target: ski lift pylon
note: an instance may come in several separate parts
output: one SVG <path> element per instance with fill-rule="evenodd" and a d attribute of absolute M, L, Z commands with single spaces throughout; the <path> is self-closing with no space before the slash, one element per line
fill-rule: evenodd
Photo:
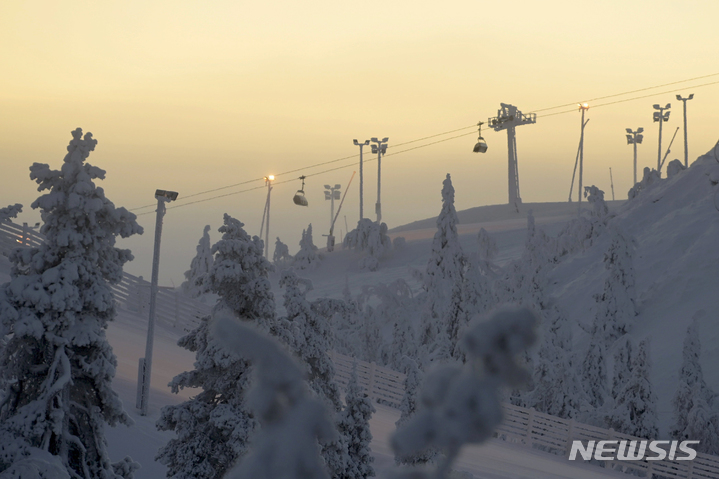
<path fill-rule="evenodd" d="M 298 178 L 302 180 L 302 185 L 301 189 L 296 192 L 293 198 L 293 202 L 297 205 L 302 206 L 308 206 L 308 201 L 305 196 L 304 189 L 305 176 L 304 175 Z"/>
<path fill-rule="evenodd" d="M 480 122 L 478 123 L 479 131 L 479 135 L 478 140 L 474 147 L 473 152 L 478 153 L 484 153 L 486 152 L 488 147 L 486 143 L 481 134 L 481 127 L 483 123 L 484 122 Z"/>

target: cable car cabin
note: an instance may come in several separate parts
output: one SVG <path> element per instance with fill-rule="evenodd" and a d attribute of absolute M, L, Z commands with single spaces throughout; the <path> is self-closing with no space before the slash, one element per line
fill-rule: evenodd
<path fill-rule="evenodd" d="M 294 196 L 293 198 L 293 202 L 297 205 L 302 206 L 308 206 L 308 202 L 307 198 L 306 198 L 303 190 L 298 190 Z"/>
<path fill-rule="evenodd" d="M 485 153 L 487 150 L 487 145 L 483 138 L 479 137 L 478 141 L 474 147 L 473 152 L 478 153 Z"/>

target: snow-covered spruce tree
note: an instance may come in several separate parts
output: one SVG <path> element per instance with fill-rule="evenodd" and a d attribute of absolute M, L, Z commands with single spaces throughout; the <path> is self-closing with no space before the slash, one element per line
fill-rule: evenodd
<path fill-rule="evenodd" d="M 596 217 L 596 218 L 605 222 L 609 212 L 608 207 L 604 199 L 604 192 L 597 187 L 595 185 L 584 187 L 584 196 L 589 204 L 592 205 L 592 216 Z"/>
<path fill-rule="evenodd" d="M 298 278 L 294 270 L 287 270 L 282 272 L 280 284 L 285 290 L 283 300 L 287 318 L 293 325 L 293 329 L 296 333 L 295 341 L 290 346 L 307 368 L 307 379 L 309 386 L 337 412 L 342 411 L 341 395 L 338 387 L 334 380 L 334 366 L 328 354 L 333 345 L 331 328 L 329 322 L 312 308 L 312 304 L 306 299 L 306 293 L 312 289 L 312 284 L 309 280 Z"/>
<path fill-rule="evenodd" d="M 281 241 L 279 237 L 276 237 L 275 248 L 273 255 L 273 262 L 276 266 L 280 267 L 291 263 L 294 258 L 290 255 L 288 246 Z"/>
<path fill-rule="evenodd" d="M 620 432 L 642 438 L 653 439 L 658 437 L 658 418 L 656 410 L 657 398 L 652 389 L 650 379 L 651 365 L 649 355 L 649 340 L 645 339 L 639 343 L 638 349 L 631 359 L 631 371 L 627 380 L 615 398 L 608 421 L 610 427 Z"/>
<path fill-rule="evenodd" d="M 374 458 L 371 454 L 370 444 L 372 440 L 372 436 L 369 425 L 369 421 L 375 410 L 370 399 L 358 384 L 356 366 L 355 362 L 346 390 L 344 409 L 341 414 L 338 426 L 339 433 L 345 438 L 347 447 L 347 462 L 345 472 L 339 479 L 365 479 L 376 475 L 372 465 Z"/>
<path fill-rule="evenodd" d="M 317 267 L 323 256 L 317 252 L 318 248 L 313 244 L 312 227 L 310 223 L 307 229 L 302 231 L 302 237 L 300 243 L 300 249 L 294 257 L 293 266 L 297 269 L 302 270 Z"/>
<path fill-rule="evenodd" d="M 498 246 L 495 238 L 490 235 L 484 228 L 481 228 L 478 234 L 477 240 L 478 244 L 478 255 L 479 265 L 483 273 L 486 274 L 494 270 L 494 261 L 498 253 Z"/>
<path fill-rule="evenodd" d="M 203 294 L 207 289 L 204 283 L 213 263 L 213 257 L 212 253 L 209 233 L 210 225 L 205 225 L 203 234 L 196 248 L 196 255 L 191 262 L 190 269 L 184 273 L 186 281 L 182 283 L 181 287 L 184 293 L 192 298 L 196 298 Z"/>
<path fill-rule="evenodd" d="M 611 244 L 604 256 L 604 265 L 608 273 L 604 283 L 603 292 L 594 296 L 597 304 L 597 315 L 595 325 L 600 329 L 604 348 L 609 350 L 614 342 L 621 336 L 630 331 L 637 313 L 636 307 L 635 278 L 632 257 L 635 244 L 634 240 L 615 228 L 610 230 L 611 238 Z"/>
<path fill-rule="evenodd" d="M 104 425 L 132 424 L 111 384 L 117 363 L 104 331 L 116 313 L 111 285 L 121 281 L 123 264 L 132 259 L 130 251 L 114 247 L 116 238 L 142 233 L 133 213 L 115 206 L 93 180 L 105 178 L 105 171 L 85 161 L 98 142 L 79 128 L 74 130 L 61 170 L 51 170 L 48 164 L 33 163 L 30 177 L 37 182 L 39 191 L 46 191 L 31 206 L 41 210 L 45 243 L 38 247 L 17 249 L 11 253 L 11 280 L 0 288 L 0 337 L 11 334 L 0 359 L 0 473 L 3 477 L 97 479 L 130 478 L 138 465 L 127 458 L 121 463 L 111 464 L 104 435 Z"/>
<path fill-rule="evenodd" d="M 607 390 L 606 350 L 601 327 L 596 318 L 592 327 L 587 353 L 581 364 L 581 384 L 584 385 L 586 397 L 586 405 L 581 414 L 582 420 L 597 425 L 602 425 L 601 415 L 600 409 L 604 406 L 609 394 Z"/>
<path fill-rule="evenodd" d="M 328 316 L 331 309 L 339 309 L 339 305 L 319 300 L 316 305 L 306 300 L 306 294 L 313 286 L 309 280 L 298 278 L 293 269 L 282 271 L 280 286 L 286 290 L 283 297 L 287 320 L 292 326 L 295 336 L 291 348 L 307 369 L 307 381 L 311 389 L 336 414 L 342 411 L 341 393 L 334 379 L 334 366 L 328 355 L 333 346 L 332 332 Z M 321 452 L 332 478 L 338 477 L 345 472 L 347 461 L 347 438 L 341 435 L 334 440 L 322 445 Z"/>
<path fill-rule="evenodd" d="M 715 453 L 719 448 L 719 418 L 716 409 L 717 395 L 709 388 L 704 379 L 702 368 L 700 363 L 701 351 L 697 320 L 695 318 L 688 328 L 683 347 L 683 355 L 681 367 L 679 374 L 677 391 L 673 399 L 674 419 L 670 434 L 674 438 L 678 440 L 701 440 L 698 449 L 702 452 Z"/>
<path fill-rule="evenodd" d="M 168 477 L 179 479 L 220 479 L 237 459 L 247 452 L 248 443 L 257 423 L 246 407 L 244 394 L 250 381 L 248 362 L 224 347 L 211 336 L 212 317 L 205 317 L 197 328 L 179 340 L 178 345 L 196 353 L 195 369 L 178 375 L 170 383 L 173 393 L 185 388 L 202 388 L 194 397 L 178 405 L 164 407 L 157 423 L 158 430 L 173 430 L 178 435 L 158 451 L 157 460 L 168 466 Z M 257 236 L 250 237 L 244 230 L 241 222 L 225 214 L 223 227 L 218 228 L 223 237 L 211 248 L 216 257 L 207 278 L 208 289 L 219 296 L 212 315 L 225 314 L 256 325 L 266 332 L 274 326 L 275 306 L 268 275 L 273 266 L 263 257 L 263 243 Z"/>
<path fill-rule="evenodd" d="M 535 360 L 533 377 L 534 389 L 527 394 L 527 400 L 530 405 L 540 412 L 564 418 L 574 418 L 578 416 L 582 401 L 583 391 L 577 375 L 578 361 L 572 349 L 572 335 L 571 326 L 566 317 L 555 306 L 551 310 L 549 327 L 545 328 L 543 339 Z"/>
<path fill-rule="evenodd" d="M 426 470 L 414 470 L 396 474 L 394 478 L 415 479 L 446 478 L 463 445 L 470 443 L 481 443 L 490 438 L 502 419 L 502 408 L 499 388 L 505 385 L 516 386 L 528 380 L 529 374 L 516 364 L 516 356 L 535 342 L 537 317 L 527 309 L 499 310 L 487 320 L 473 324 L 463 338 L 463 349 L 467 352 L 468 360 L 464 365 L 450 365 L 441 367 L 429 374 L 422 388 L 420 410 L 392 436 L 391 443 L 395 453 L 403 457 L 434 447 L 442 451 L 445 456 L 439 463 L 432 475 Z"/>
<path fill-rule="evenodd" d="M 454 204 L 454 189 L 448 173 L 443 183 L 442 196 L 442 208 L 437 219 L 437 231 L 434 236 L 430 255 L 424 276 L 424 289 L 427 293 L 421 321 L 420 345 L 427 353 L 427 358 L 433 361 L 446 359 L 450 357 L 455 348 L 460 325 L 464 318 L 461 301 L 466 259 L 461 247 L 457 231 L 458 220 Z"/>
<path fill-rule="evenodd" d="M 303 370 L 278 343 L 247 322 L 221 315 L 217 320 L 212 334 L 225 350 L 235 351 L 253 364 L 255 371 L 251 391 L 242 390 L 237 393 L 245 395 L 247 406 L 263 426 L 253 441 L 253 449 L 239 460 L 238 464 L 225 475 L 223 479 L 330 479 L 319 455 L 317 443 L 327 443 L 337 437 L 323 404 L 309 393 L 303 379 Z"/>
<path fill-rule="evenodd" d="M 628 199 L 631 200 L 639 196 L 641 192 L 647 189 L 653 185 L 657 184 L 661 181 L 661 177 L 660 173 L 656 170 L 645 167 L 643 171 L 643 178 L 632 187 L 628 192 Z"/>
<path fill-rule="evenodd" d="M 630 335 L 624 335 L 616 341 L 613 347 L 614 352 L 613 361 L 614 362 L 613 369 L 614 371 L 612 379 L 611 396 L 614 401 L 618 400 L 620 394 L 629 381 L 632 373 L 634 354 L 634 345 Z"/>
<path fill-rule="evenodd" d="M 357 228 L 349 232 L 345 237 L 343 244 L 344 247 L 353 249 L 357 251 L 366 251 L 368 255 L 361 259 L 359 263 L 360 269 L 372 271 L 376 271 L 379 267 L 379 262 L 392 248 L 392 242 L 387 234 L 388 228 L 385 223 L 378 224 L 367 218 L 358 221 Z"/>

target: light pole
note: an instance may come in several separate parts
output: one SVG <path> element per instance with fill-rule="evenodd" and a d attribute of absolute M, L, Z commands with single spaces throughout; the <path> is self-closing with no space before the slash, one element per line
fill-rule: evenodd
<path fill-rule="evenodd" d="M 148 409 L 152 361 L 154 334 L 154 328 L 156 309 L 156 300 L 158 285 L 160 248 L 163 220 L 164 215 L 166 211 L 165 203 L 176 200 L 178 195 L 177 192 L 162 190 L 156 190 L 155 195 L 158 201 L 157 211 L 152 271 L 150 298 L 150 303 L 148 327 L 145 357 L 139 359 L 138 386 L 136 406 L 140 409 L 141 416 L 147 415 Z"/>
<path fill-rule="evenodd" d="M 374 137 L 370 139 L 377 145 L 371 144 L 372 153 L 376 153 L 378 156 L 378 165 L 377 196 L 377 200 L 376 207 L 377 223 L 380 223 L 382 215 L 381 212 L 381 156 L 386 153 L 388 137 L 383 138 L 381 141 Z"/>
<path fill-rule="evenodd" d="M 665 107 L 662 107 L 658 104 L 654 104 L 653 107 L 656 110 L 653 114 L 653 122 L 659 122 L 659 129 L 658 152 L 658 157 L 657 172 L 661 177 L 662 155 L 662 150 L 661 146 L 662 138 L 662 127 L 664 122 L 668 121 L 670 113 L 671 104 L 667 103 Z M 666 113 L 663 111 L 667 110 Z"/>
<path fill-rule="evenodd" d="M 582 194 L 583 172 L 583 161 L 584 139 L 584 130 L 586 125 L 585 118 L 585 111 L 588 110 L 589 106 L 587 103 L 579 104 L 579 109 L 582 113 L 581 120 L 580 148 L 579 168 L 578 201 L 581 207 Z"/>
<path fill-rule="evenodd" d="M 267 187 L 267 195 L 263 217 L 260 230 L 260 238 L 262 235 L 262 231 L 264 227 L 265 230 L 265 257 L 269 260 L 269 234 L 270 212 L 270 196 L 272 188 L 271 183 L 275 179 L 274 175 L 269 175 L 264 177 L 265 183 Z"/>
<path fill-rule="evenodd" d="M 358 142 L 355 138 L 353 141 L 354 145 L 359 146 L 360 150 L 359 173 L 360 186 L 359 191 L 359 219 L 362 220 L 363 218 L 363 146 L 369 145 L 370 141 L 366 140 L 362 143 Z"/>
<path fill-rule="evenodd" d="M 635 132 L 630 128 L 626 128 L 627 136 L 626 134 L 628 144 L 633 145 L 634 155 L 633 154 L 634 161 L 633 165 L 634 175 L 634 186 L 637 182 L 637 144 L 641 144 L 643 140 L 643 127 L 639 127 Z"/>
<path fill-rule="evenodd" d="M 330 223 L 334 222 L 334 201 L 335 199 L 339 200 L 341 197 L 341 191 L 340 193 L 341 185 L 336 183 L 333 188 L 329 185 L 324 185 L 325 190 L 324 192 L 325 196 L 325 200 L 331 200 L 331 210 Z"/>
<path fill-rule="evenodd" d="M 693 94 L 691 94 L 686 98 L 682 98 L 680 94 L 676 95 L 677 100 L 683 101 L 683 109 L 684 131 L 684 140 L 685 162 L 685 167 L 688 168 L 688 153 L 687 132 L 687 109 L 686 111 L 687 106 L 686 104 L 687 100 L 693 99 Z"/>

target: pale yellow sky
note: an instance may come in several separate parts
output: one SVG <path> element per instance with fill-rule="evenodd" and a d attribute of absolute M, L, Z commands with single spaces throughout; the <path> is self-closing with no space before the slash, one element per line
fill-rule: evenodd
<path fill-rule="evenodd" d="M 59 167 L 72 129 L 80 126 L 100 141 L 89 161 L 109 171 L 103 186 L 114 203 L 132 209 L 152 202 L 155 188 L 174 189 L 186 195 L 358 153 L 351 139 L 389 136 L 391 145 L 468 126 L 495 114 L 500 102 L 514 103 L 524 112 L 717 73 L 719 2 L 619 1 L 409 2 L 303 2 L 75 1 L 4 2 L 0 7 L 0 185 L 0 204 L 25 203 L 22 221 L 35 222 L 39 216 L 28 207 L 37 194 L 27 168 L 36 161 Z M 485 131 L 490 150 L 482 156 L 470 152 L 476 138 L 468 128 L 468 136 L 383 159 L 383 218 L 391 227 L 437 214 L 441 182 L 447 171 L 453 175 L 459 209 L 506 202 L 506 134 Z M 683 117 L 674 93 L 696 94 L 689 104 L 690 160 L 707 151 L 719 139 L 719 84 L 691 88 L 719 80 L 717 76 L 616 99 L 659 92 L 663 95 L 590 109 L 586 133 L 584 185 L 595 184 L 609 193 L 609 168 L 613 168 L 616 198 L 624 198 L 632 180 L 631 148 L 625 144 L 624 128 L 645 127 L 645 143 L 639 147 L 639 167 L 657 165 L 657 125 L 651 122 L 652 104 L 672 102 L 673 113 L 664 130 L 665 146 Z M 579 137 L 579 112 L 542 118 L 517 130 L 520 186 L 524 201 L 566 201 Z M 258 234 L 265 194 L 262 189 L 167 211 L 161 281 L 180 283 L 204 224 L 212 224 L 214 242 L 224 211 L 245 222 L 250 233 Z M 274 187 L 271 240 L 278 235 L 296 251 L 302 228 L 313 222 L 316 244 L 321 245 L 329 223 L 329 205 L 323 200 L 323 184 L 348 183 L 351 167 L 307 179 L 309 209 L 296 208 L 290 200 L 300 181 Z M 139 258 L 127 270 L 149 276 L 154 214 L 139 217 L 148 233 L 125 243 Z M 373 218 L 376 189 L 376 163 L 367 163 L 365 171 L 365 215 Z M 342 210 L 351 226 L 358 218 L 358 186 L 356 178 Z M 683 134 L 680 130 L 669 158 L 683 158 Z M 310 168 L 277 179 L 281 180 L 324 170 Z M 258 182 L 219 193 L 262 185 Z"/>

